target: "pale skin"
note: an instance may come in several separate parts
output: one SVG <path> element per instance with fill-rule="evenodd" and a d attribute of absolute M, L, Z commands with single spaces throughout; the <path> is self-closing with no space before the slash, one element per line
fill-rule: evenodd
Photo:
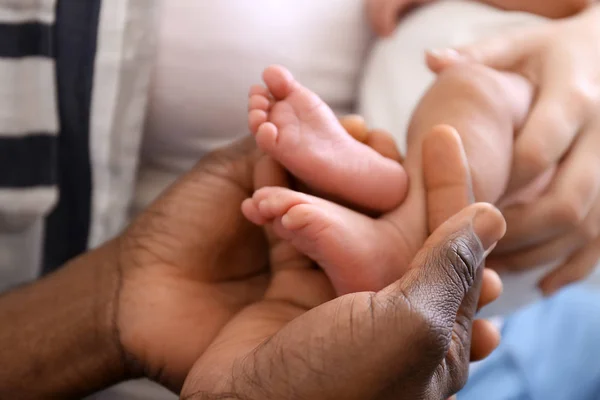
<path fill-rule="evenodd" d="M 264 76 L 270 91 L 258 86 L 251 88 L 249 103 L 249 128 L 254 134 L 259 146 L 283 165 L 294 175 L 300 177 L 309 187 L 333 196 L 348 199 L 358 206 L 379 211 L 387 211 L 400 204 L 406 194 L 407 180 L 406 173 L 400 164 L 379 154 L 368 146 L 350 137 L 338 121 L 334 114 L 314 93 L 300 88 L 296 91 L 292 91 L 292 87 L 295 83 L 291 76 L 282 77 L 279 73 L 290 74 L 282 70 L 275 71 L 267 70 Z M 272 104 L 272 99 L 287 97 L 289 101 Z M 330 156 L 335 153 L 345 162 L 340 163 Z M 321 135 L 320 126 L 326 125 L 330 128 Z M 306 128 L 315 134 L 308 136 L 302 134 Z M 376 177 L 371 174 L 372 168 L 379 172 Z M 302 115 L 302 121 L 298 120 L 298 115 Z M 320 173 L 323 169 L 327 169 L 327 173 Z M 352 158 L 359 154 L 364 157 Z"/>
<path fill-rule="evenodd" d="M 258 224 L 272 223 L 276 234 L 318 263 L 329 276 L 338 294 L 378 289 L 405 273 L 410 258 L 425 240 L 428 231 L 442 223 L 445 217 L 432 210 L 425 216 L 427 200 L 422 169 L 422 145 L 429 131 L 438 130 L 449 136 L 458 135 L 450 125 L 457 129 L 463 142 L 473 181 L 475 201 L 498 202 L 504 194 L 509 177 L 513 137 L 526 116 L 532 96 L 531 86 L 517 75 L 503 74 L 481 66 L 466 66 L 445 72 L 428 92 L 415 112 L 409 132 L 409 144 L 405 166 L 410 179 L 409 194 L 403 204 L 377 220 L 328 201 L 280 187 L 268 187 L 258 190 L 251 199 L 245 201 L 242 208 L 247 218 Z M 253 129 L 260 148 L 287 168 L 287 162 L 302 163 L 302 156 L 320 145 L 328 132 L 337 129 L 338 123 L 326 106 L 314 94 L 296 82 L 288 71 L 278 65 L 265 70 L 264 79 L 269 92 L 264 99 L 266 121 Z M 359 159 L 368 165 L 370 154 L 355 146 L 357 153 L 331 153 L 337 164 L 343 166 L 345 156 L 352 160 Z M 305 163 L 306 173 L 319 174 L 333 185 L 337 183 L 326 167 L 311 169 L 312 163 Z M 449 193 L 448 202 L 465 203 L 464 196 Z M 404 268 L 389 263 L 404 258 Z M 284 109 L 289 118 L 283 119 L 276 115 Z M 305 102 L 311 105 L 309 115 L 304 114 Z M 381 267 L 364 270 L 363 265 L 377 265 Z M 532 186 L 538 191 L 544 187 L 542 182 Z M 441 176 L 437 178 L 452 181 L 453 176 Z M 370 174 L 378 176 L 377 168 L 371 168 Z M 292 135 L 302 136 L 301 142 Z M 309 146 L 301 150 L 294 146 Z M 327 111 L 315 117 L 322 109 Z M 346 135 L 346 141 L 354 140 Z M 429 154 L 434 161 L 437 156 Z M 278 89 L 273 93 L 272 86 Z"/>
<path fill-rule="evenodd" d="M 548 295 L 567 285 L 584 279 L 595 270 L 600 254 L 600 164 L 600 119 L 597 112 L 600 101 L 600 4 L 595 4 L 579 14 L 569 18 L 545 23 L 534 27 L 525 27 L 456 49 L 440 49 L 428 55 L 427 62 L 432 71 L 439 72 L 450 66 L 466 63 L 478 63 L 498 70 L 515 72 L 534 84 L 536 97 L 526 121 L 514 145 L 513 164 L 509 188 L 522 187 L 544 171 L 557 169 L 551 185 L 536 203 L 514 206 L 503 209 L 508 225 L 507 237 L 498 245 L 493 258 L 494 268 L 521 271 L 559 259 L 562 263 L 539 282 L 539 287 Z"/>

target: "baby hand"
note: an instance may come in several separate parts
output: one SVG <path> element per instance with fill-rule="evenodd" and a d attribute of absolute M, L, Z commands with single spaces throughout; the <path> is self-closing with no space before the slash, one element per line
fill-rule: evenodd
<path fill-rule="evenodd" d="M 367 12 L 374 31 L 380 36 L 390 36 L 394 31 L 399 18 L 402 14 L 412 7 L 434 1 L 435 0 L 367 0 Z"/>

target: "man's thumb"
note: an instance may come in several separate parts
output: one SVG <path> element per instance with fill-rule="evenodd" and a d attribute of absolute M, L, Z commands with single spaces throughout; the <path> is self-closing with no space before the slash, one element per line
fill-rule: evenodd
<path fill-rule="evenodd" d="M 455 382 L 446 376 L 433 376 L 451 346 L 453 327 L 464 322 L 467 333 L 476 311 L 481 276 L 478 272 L 487 252 L 505 233 L 505 221 L 499 211 L 489 204 L 478 203 L 464 209 L 439 227 L 428 239 L 411 264 L 411 268 L 404 277 L 376 294 L 361 293 L 345 296 L 325 305 L 320 311 L 330 315 L 328 320 L 334 321 L 335 331 L 328 327 L 329 335 L 318 334 L 319 338 L 336 338 L 325 347 L 320 341 L 319 348 L 326 348 L 335 354 L 336 365 L 344 365 L 343 387 L 350 387 L 349 382 L 357 385 L 361 383 L 375 391 L 385 386 L 390 395 L 382 398 L 392 398 L 393 393 L 402 393 L 403 398 L 424 398 L 422 393 L 430 393 L 428 398 L 441 397 L 456 391 L 459 380 Z M 451 368 L 467 369 L 469 343 L 462 343 L 467 356 L 456 360 Z M 316 326 L 311 331 L 314 335 L 325 326 L 322 313 L 321 320 L 303 326 Z M 352 398 L 368 398 L 363 394 Z M 355 362 L 359 357 L 361 362 Z"/>
<path fill-rule="evenodd" d="M 408 273 L 401 279 L 378 294 L 378 296 L 404 297 L 414 311 L 420 313 L 428 320 L 441 325 L 437 328 L 447 327 L 451 329 L 454 324 L 461 305 L 472 304 L 473 310 L 465 310 L 469 316 L 475 315 L 477 303 L 478 292 L 470 290 L 481 276 L 478 272 L 485 258 L 505 233 L 506 225 L 501 213 L 492 205 L 484 203 L 477 203 L 466 208 L 440 226 L 430 237 L 414 259 Z"/>

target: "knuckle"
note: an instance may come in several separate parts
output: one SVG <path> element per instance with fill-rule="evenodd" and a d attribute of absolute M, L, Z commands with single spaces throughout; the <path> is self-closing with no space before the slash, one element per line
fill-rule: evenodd
<path fill-rule="evenodd" d="M 452 329 L 446 324 L 442 318 L 438 318 L 433 314 L 429 313 L 425 310 L 415 310 L 413 314 L 415 325 L 412 342 L 420 354 L 433 361 L 441 360 L 447 352 L 450 346 L 452 337 Z"/>
<path fill-rule="evenodd" d="M 481 256 L 483 252 L 480 242 L 473 234 L 467 235 L 458 233 L 444 244 L 430 253 L 426 265 L 435 266 L 435 272 L 430 272 L 438 274 L 445 287 L 451 288 L 442 300 L 434 294 L 430 297 L 430 310 L 437 310 L 439 320 L 448 320 L 446 315 L 448 310 L 453 308 L 458 308 L 466 296 L 476 280 L 478 268 L 481 262 Z"/>
<path fill-rule="evenodd" d="M 450 345 L 452 336 L 452 325 L 448 323 L 448 319 L 431 310 L 431 307 L 425 306 L 412 302 L 410 294 L 399 291 L 396 296 L 388 297 L 387 295 L 383 300 L 378 296 L 373 296 L 377 301 L 372 302 L 373 306 L 372 314 L 373 316 L 373 326 L 376 326 L 376 315 L 390 315 L 389 309 L 396 310 L 401 309 L 406 312 L 395 315 L 396 324 L 397 323 L 404 327 L 404 331 L 409 336 L 407 341 L 417 354 L 421 354 L 423 360 L 431 361 L 435 363 L 443 358 L 447 351 Z"/>
<path fill-rule="evenodd" d="M 596 239 L 600 236 L 600 228 L 598 222 L 591 220 L 586 220 L 581 226 L 579 230 L 581 236 L 586 242 L 590 242 Z"/>
<path fill-rule="evenodd" d="M 473 238 L 467 239 L 460 237 L 456 237 L 447 244 L 443 251 L 444 255 L 443 260 L 449 262 L 451 268 L 444 268 L 443 270 L 448 272 L 450 279 L 454 280 L 457 287 L 462 287 L 464 291 L 461 297 L 466 294 L 475 281 L 477 268 L 480 262 L 479 258 L 476 254 L 476 249 L 480 249 L 480 244 Z"/>
<path fill-rule="evenodd" d="M 585 208 L 581 206 L 574 196 L 568 196 L 560 199 L 555 206 L 552 213 L 556 224 L 563 227 L 574 228 L 579 227 L 584 221 L 587 214 Z"/>
<path fill-rule="evenodd" d="M 569 84 L 569 89 L 566 94 L 565 104 L 569 104 L 576 110 L 580 110 L 584 113 L 588 113 L 596 102 L 596 88 L 592 86 L 586 81 L 576 81 Z"/>
<path fill-rule="evenodd" d="M 525 141 L 519 146 L 515 148 L 515 159 L 520 166 L 534 176 L 542 173 L 552 166 L 554 162 L 553 158 L 547 148 L 547 145 L 536 136 Z"/>
<path fill-rule="evenodd" d="M 450 378 L 449 385 L 452 393 L 457 393 L 464 388 L 467 383 L 468 379 L 469 371 L 469 360 L 462 357 L 454 352 L 450 351 L 446 356 L 448 360 L 448 364 L 452 366 L 449 372 Z"/>

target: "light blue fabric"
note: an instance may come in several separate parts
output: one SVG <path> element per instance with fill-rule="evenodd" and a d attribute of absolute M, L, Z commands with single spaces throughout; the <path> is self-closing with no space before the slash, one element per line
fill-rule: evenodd
<path fill-rule="evenodd" d="M 600 293 L 580 286 L 575 286 L 564 290 L 554 297 L 541 301 L 522 310 L 507 319 L 502 329 L 503 339 L 499 348 L 473 372 L 466 387 L 458 396 L 458 400 L 600 400 Z"/>

